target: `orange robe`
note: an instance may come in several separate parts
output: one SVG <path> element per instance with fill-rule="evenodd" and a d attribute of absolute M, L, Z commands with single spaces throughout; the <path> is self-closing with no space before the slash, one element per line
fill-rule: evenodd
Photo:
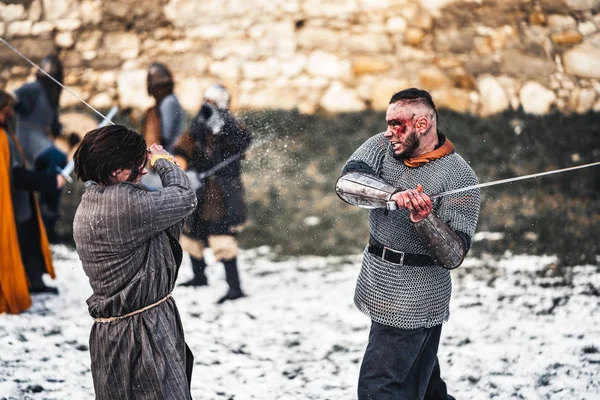
<path fill-rule="evenodd" d="M 17 314 L 31 307 L 31 300 L 28 289 L 29 284 L 22 261 L 11 194 L 11 165 L 10 148 L 7 133 L 4 128 L 0 128 L 0 313 L 6 313 Z M 40 242 L 47 271 L 51 277 L 55 278 L 50 249 L 37 201 L 32 193 L 32 200 L 40 234 Z M 11 136 L 19 148 L 16 138 L 11 132 Z"/>

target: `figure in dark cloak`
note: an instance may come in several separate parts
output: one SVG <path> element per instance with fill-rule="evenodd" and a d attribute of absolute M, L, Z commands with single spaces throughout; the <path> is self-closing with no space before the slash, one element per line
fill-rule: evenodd
<path fill-rule="evenodd" d="M 200 205 L 186 222 L 181 240 L 183 248 L 190 254 L 194 277 L 182 285 L 187 286 L 203 286 L 208 284 L 205 272 L 206 264 L 203 252 L 207 244 L 212 250 L 216 260 L 223 262 L 227 282 L 229 287 L 225 295 L 219 299 L 218 303 L 237 299 L 244 296 L 240 282 L 237 259 L 238 250 L 236 236 L 239 229 L 246 219 L 246 206 L 244 200 L 244 190 L 241 178 L 241 161 L 251 142 L 251 133 L 234 118 L 229 110 L 230 100 L 229 93 L 223 85 L 215 84 L 206 89 L 202 105 L 198 113 L 191 122 L 189 132 L 183 135 L 173 151 L 181 167 L 200 173 L 210 173 L 202 181 L 197 193 Z M 212 168 L 219 168 L 212 173 Z"/>
<path fill-rule="evenodd" d="M 52 80 L 49 75 L 62 84 L 65 76 L 62 64 L 55 55 L 48 55 L 41 60 L 40 65 L 41 70 L 36 71 L 36 81 L 25 84 L 14 92 L 17 98 L 15 106 L 17 117 L 16 132 L 24 153 L 26 162 L 35 170 L 55 174 L 58 168 L 64 168 L 67 162 L 67 155 L 55 146 L 54 139 L 61 134 L 62 127 L 59 121 L 59 103 L 62 87 Z M 39 201 L 43 220 L 50 242 L 54 243 L 59 241 L 55 228 L 59 213 L 61 190 L 56 189 L 41 193 Z"/>
<path fill-rule="evenodd" d="M 182 249 L 178 242 L 185 218 L 194 210 L 197 204 L 195 193 L 186 174 L 175 164 L 172 156 L 159 145 L 154 144 L 147 150 L 143 136 L 122 126 L 116 125 L 92 130 L 86 134 L 74 156 L 76 175 L 85 182 L 86 188 L 75 215 L 73 229 L 76 248 L 93 291 L 92 296 L 87 301 L 90 315 L 95 319 L 90 336 L 91 370 L 97 400 L 136 399 L 157 399 L 180 400 L 190 399 L 190 384 L 194 357 L 185 341 L 183 327 L 175 301 L 171 295 L 182 259 Z M 148 191 L 139 185 L 140 178 L 146 173 L 146 164 L 156 170 L 162 181 L 162 190 Z"/>

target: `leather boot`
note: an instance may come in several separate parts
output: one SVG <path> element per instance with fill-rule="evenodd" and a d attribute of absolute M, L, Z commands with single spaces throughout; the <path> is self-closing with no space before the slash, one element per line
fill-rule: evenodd
<path fill-rule="evenodd" d="M 190 256 L 191 260 L 192 268 L 194 275 L 192 279 L 181 284 L 178 286 L 194 287 L 203 286 L 207 286 L 208 284 L 207 278 L 205 274 L 206 263 L 204 258 L 198 259 Z"/>
<path fill-rule="evenodd" d="M 237 257 L 232 259 L 223 261 L 224 266 L 225 268 L 226 280 L 229 286 L 227 293 L 218 300 L 216 304 L 221 304 L 229 300 L 235 300 L 245 296 L 245 295 L 241 289 L 239 275 L 237 265 Z"/>

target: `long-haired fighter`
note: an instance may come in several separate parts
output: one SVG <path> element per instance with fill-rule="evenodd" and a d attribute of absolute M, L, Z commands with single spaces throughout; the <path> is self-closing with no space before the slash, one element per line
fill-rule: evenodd
<path fill-rule="evenodd" d="M 74 156 L 76 174 L 87 185 L 75 216 L 73 230 L 77 251 L 93 291 L 92 295 L 87 301 L 90 314 L 95 320 L 90 336 L 91 369 L 97 400 L 134 399 L 190 399 L 190 385 L 193 357 L 185 342 L 181 320 L 174 300 L 171 296 L 182 259 L 182 249 L 178 242 L 184 220 L 197 206 L 196 196 L 186 175 L 174 162 L 173 158 L 159 145 L 154 144 L 147 150 L 144 137 L 118 124 L 93 130 L 86 134 Z M 147 191 L 138 184 L 148 165 L 155 169 L 161 178 L 163 188 L 157 191 Z"/>

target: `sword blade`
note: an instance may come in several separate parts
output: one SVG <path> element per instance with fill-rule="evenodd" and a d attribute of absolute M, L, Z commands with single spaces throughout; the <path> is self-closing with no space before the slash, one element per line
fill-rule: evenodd
<path fill-rule="evenodd" d="M 498 185 L 506 183 L 528 179 L 548 175 L 574 170 L 595 166 L 600 165 L 600 161 L 587 164 L 549 171 L 527 175 L 510 178 L 484 183 L 469 186 L 448 191 L 428 196 L 432 199 L 448 195 L 462 192 L 474 189 Z"/>

